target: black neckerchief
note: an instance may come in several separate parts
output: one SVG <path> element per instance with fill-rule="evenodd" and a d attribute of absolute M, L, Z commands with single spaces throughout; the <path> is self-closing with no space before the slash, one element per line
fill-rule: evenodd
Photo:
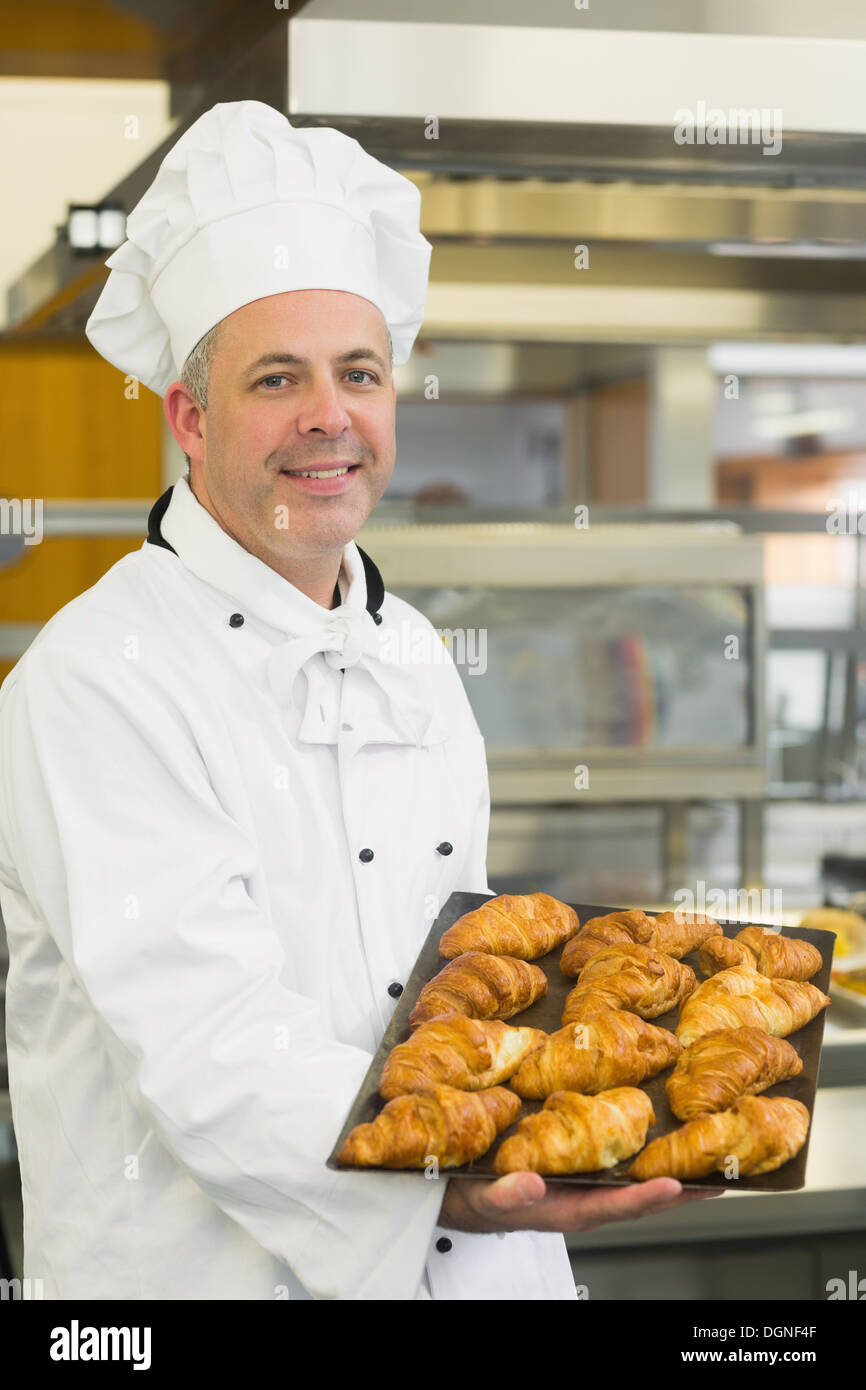
<path fill-rule="evenodd" d="M 375 618 L 383 604 L 385 590 L 381 574 L 372 559 L 358 546 L 358 552 L 361 557 L 365 572 L 367 595 L 366 609 Z M 161 522 L 171 499 L 173 488 L 169 487 L 154 504 L 148 516 L 148 527 L 147 542 L 167 549 L 176 554 L 173 546 L 161 535 Z M 338 607 L 342 603 L 338 584 L 334 592 L 333 606 Z"/>

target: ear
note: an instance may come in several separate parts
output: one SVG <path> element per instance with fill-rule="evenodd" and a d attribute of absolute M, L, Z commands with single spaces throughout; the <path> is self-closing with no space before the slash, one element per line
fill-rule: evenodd
<path fill-rule="evenodd" d="M 203 412 L 181 382 L 177 381 L 169 387 L 164 398 L 164 413 L 172 432 L 185 454 L 189 456 L 191 461 L 202 462 L 204 451 L 204 440 L 202 430 Z"/>

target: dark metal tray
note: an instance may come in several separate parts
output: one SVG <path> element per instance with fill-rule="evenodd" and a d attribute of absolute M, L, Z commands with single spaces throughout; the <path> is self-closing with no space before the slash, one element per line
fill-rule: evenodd
<path fill-rule="evenodd" d="M 423 986 L 448 963 L 437 953 L 442 934 L 461 916 L 497 895 L 459 892 L 452 894 L 432 927 L 327 1164 L 331 1168 L 340 1168 L 335 1159 L 352 1127 L 373 1120 L 385 1103 L 377 1092 L 384 1064 L 393 1047 L 410 1037 L 408 1018 Z M 762 1095 L 791 1097 L 801 1101 L 813 1115 L 826 1009 L 787 1039 L 803 1059 L 803 1072 L 791 1081 L 770 1086 Z M 566 995 L 577 981 L 565 977 L 558 968 L 562 946 L 533 962 L 544 970 L 548 979 L 548 994 L 507 1021 L 511 1026 L 532 1026 L 551 1033 L 558 1029 Z M 770 1174 L 736 1179 L 739 1190 L 788 1191 L 804 1187 L 811 1123 L 805 1145 L 794 1158 Z M 640 1086 L 652 1099 L 657 1122 L 649 1129 L 646 1143 L 681 1126 L 669 1107 L 664 1084 L 674 1064 Z M 543 1101 L 523 1100 L 520 1116 L 476 1163 L 442 1170 L 444 1177 L 496 1178 L 491 1166 L 499 1144 L 515 1131 L 520 1118 L 543 1107 Z M 835 936 L 831 931 L 806 928 L 785 928 L 782 934 L 812 943 L 822 954 L 822 966 L 810 982 L 827 994 Z M 626 1176 L 631 1157 L 608 1170 L 551 1177 L 546 1181 L 587 1185 L 624 1185 L 633 1181 Z M 702 1179 L 682 1182 L 686 1188 L 729 1188 L 732 1181 L 719 1172 Z M 595 905 L 573 904 L 582 924 L 590 918 L 622 909 Z M 651 1020 L 653 1025 L 675 1031 L 679 1008 Z M 730 938 L 749 923 L 719 921 L 720 929 Z M 339 1171 L 408 1172 L 422 1170 L 371 1168 L 343 1168 Z M 702 982 L 696 951 L 683 958 Z"/>

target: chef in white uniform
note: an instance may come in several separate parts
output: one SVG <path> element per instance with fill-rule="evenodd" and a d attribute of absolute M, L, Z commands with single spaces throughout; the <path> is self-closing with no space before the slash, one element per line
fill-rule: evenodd
<path fill-rule="evenodd" d="M 45 1298 L 184 1299 L 573 1299 L 576 1294 L 562 1232 L 640 1214 L 681 1193 L 671 1178 L 636 1188 L 577 1193 L 522 1174 L 489 1183 L 330 1170 L 325 1164 L 432 921 L 453 890 L 490 892 L 485 869 L 489 800 L 484 744 L 453 662 L 416 657 L 439 639 L 423 615 L 385 590 L 378 568 L 353 539 L 384 491 L 394 466 L 394 391 L 388 356 L 405 363 L 422 318 L 430 248 L 419 232 L 418 190 L 337 131 L 298 128 L 260 102 L 217 105 L 179 139 L 135 211 L 87 330 L 101 354 L 159 394 L 191 468 L 152 508 L 146 541 L 47 623 L 0 689 L 0 899 L 11 952 L 6 1015 L 10 1085 L 23 1188 L 26 1277 L 41 1280 Z M 197 396 L 179 379 L 195 347 L 217 326 Z"/>

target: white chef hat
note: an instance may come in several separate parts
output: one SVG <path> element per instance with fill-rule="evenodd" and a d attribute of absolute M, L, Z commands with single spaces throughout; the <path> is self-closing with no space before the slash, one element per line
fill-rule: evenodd
<path fill-rule="evenodd" d="M 357 141 L 331 128 L 294 128 L 282 113 L 257 100 L 214 105 L 181 136 L 163 160 L 155 179 L 127 220 L 127 240 L 105 262 L 112 270 L 85 328 L 88 339 L 107 360 L 160 395 L 178 378 L 187 356 L 202 336 L 227 314 L 257 299 L 294 289 L 335 289 L 357 294 L 379 307 L 391 334 L 396 365 L 406 362 L 423 317 L 431 247 L 419 230 L 420 192 L 409 180 L 368 154 Z"/>

